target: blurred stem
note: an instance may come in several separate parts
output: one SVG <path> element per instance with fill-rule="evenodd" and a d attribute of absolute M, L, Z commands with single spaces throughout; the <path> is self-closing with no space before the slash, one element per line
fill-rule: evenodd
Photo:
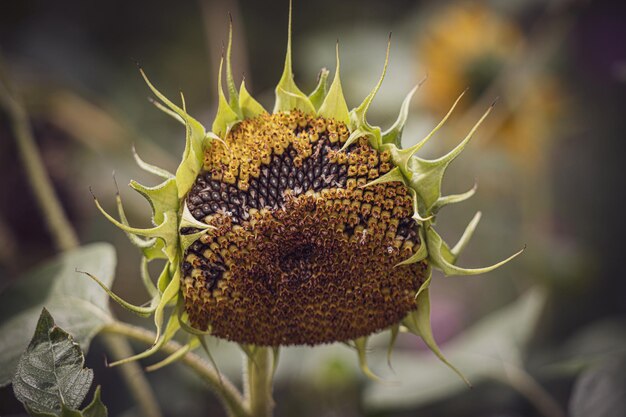
<path fill-rule="evenodd" d="M 47 173 L 40 153 L 37 147 L 27 113 L 24 106 L 16 94 L 12 91 L 8 75 L 5 71 L 3 59 L 0 55 L 0 105 L 6 111 L 18 145 L 18 152 L 26 171 L 26 175 L 50 233 L 58 250 L 67 251 L 80 245 L 76 232 L 69 221 Z M 122 372 L 124 379 L 133 396 L 138 399 L 139 406 L 144 417 L 161 417 L 156 398 L 150 387 L 146 378 L 140 368 L 136 368 L 136 372 Z M 113 347 L 112 352 L 115 357 L 124 352 L 132 354 L 132 349 L 126 340 L 119 339 L 114 341 L 110 340 L 104 340 L 109 347 Z"/>
<path fill-rule="evenodd" d="M 230 416 L 237 417 L 251 417 L 245 406 L 243 397 L 234 385 L 224 376 L 219 374 L 205 361 L 200 356 L 190 351 L 179 360 L 188 367 L 209 385 L 209 386 L 218 396 L 223 403 Z M 107 324 L 102 331 L 105 334 L 112 334 L 119 335 L 145 343 L 152 346 L 156 337 L 155 333 L 140 327 L 117 321 Z M 184 346 L 174 341 L 169 341 L 160 350 L 168 355 L 174 353 Z"/>
<path fill-rule="evenodd" d="M 16 95 L 12 93 L 9 86 L 8 77 L 4 72 L 1 57 L 0 59 L 0 104 L 6 112 L 17 143 L 19 156 L 26 170 L 27 177 L 40 210 L 46 222 L 47 227 L 57 248 L 64 251 L 78 246 L 78 238 L 64 212 L 61 204 L 55 193 L 52 183 L 47 173 L 42 159 L 36 145 L 26 111 Z"/>
<path fill-rule="evenodd" d="M 566 417 L 565 412 L 558 403 L 533 377 L 520 367 L 505 363 L 503 363 L 506 377 L 503 381 L 521 394 L 545 417 Z"/>
<path fill-rule="evenodd" d="M 9 272 L 17 272 L 17 265 L 15 261 L 17 258 L 17 247 L 16 245 L 17 239 L 13 234 L 5 220 L 0 213 L 0 265 L 4 265 Z M 2 286 L 0 286 L 0 291 L 2 291 Z"/>
<path fill-rule="evenodd" d="M 252 417 L 271 417 L 273 413 L 274 404 L 272 396 L 273 362 L 270 349 L 266 347 L 254 347 L 246 357 L 247 367 L 247 372 L 245 380 L 247 399 Z"/>
<path fill-rule="evenodd" d="M 142 412 L 143 416 L 157 417 L 161 417 L 162 414 L 154 397 L 150 386 L 143 373 L 143 370 L 137 362 L 130 362 L 119 367 L 119 371 L 127 383 L 132 381 L 132 386 L 131 393 Z M 112 355 L 114 360 L 118 360 L 132 356 L 134 352 L 125 338 L 115 335 L 107 335 L 102 339 L 107 349 Z"/>

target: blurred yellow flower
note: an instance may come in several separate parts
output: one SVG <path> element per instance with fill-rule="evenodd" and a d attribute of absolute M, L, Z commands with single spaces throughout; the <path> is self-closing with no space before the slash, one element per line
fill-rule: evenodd
<path fill-rule="evenodd" d="M 445 113 L 460 91 L 468 88 L 469 99 L 460 104 L 466 109 L 490 89 L 493 82 L 500 77 L 504 68 L 511 63 L 515 55 L 523 56 L 528 49 L 526 37 L 515 21 L 481 4 L 463 3 L 441 9 L 429 20 L 429 24 L 418 43 L 420 65 L 428 72 L 429 77 L 423 88 L 422 105 L 436 114 Z M 499 111 L 487 120 L 485 131 L 493 134 L 494 144 L 501 145 L 517 160 L 527 167 L 533 166 L 545 152 L 544 146 L 554 132 L 562 101 L 562 95 L 557 80 L 539 70 L 532 73 L 522 85 L 507 85 L 488 93 L 490 101 L 500 95 Z M 525 71 L 518 67 L 512 71 Z"/>

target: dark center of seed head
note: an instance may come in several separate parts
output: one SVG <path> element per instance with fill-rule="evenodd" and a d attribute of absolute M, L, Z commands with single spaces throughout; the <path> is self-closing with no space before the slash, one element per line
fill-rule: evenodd
<path fill-rule="evenodd" d="M 292 248 L 284 255 L 280 257 L 279 264 L 281 270 L 286 273 L 289 273 L 297 269 L 306 269 L 306 265 L 310 260 L 314 253 L 315 245 L 307 243 Z"/>
<path fill-rule="evenodd" d="M 316 146 L 314 154 L 304 160 L 300 166 L 293 164 L 298 152 L 291 145 L 280 155 L 274 155 L 269 165 L 261 166 L 259 177 L 250 179 L 248 190 L 240 190 L 236 184 L 228 184 L 222 181 L 212 179 L 210 172 L 205 172 L 199 175 L 187 199 L 187 204 L 192 215 L 198 220 L 202 221 L 206 217 L 221 212 L 229 215 L 235 224 L 241 224 L 249 218 L 249 210 L 266 208 L 271 209 L 278 209 L 283 205 L 286 191 L 290 190 L 295 197 L 311 190 L 318 192 L 325 188 L 345 187 L 347 176 L 347 166 L 342 164 L 332 163 L 327 158 L 329 150 L 339 150 L 340 144 L 333 144 L 325 137 L 321 137 Z"/>

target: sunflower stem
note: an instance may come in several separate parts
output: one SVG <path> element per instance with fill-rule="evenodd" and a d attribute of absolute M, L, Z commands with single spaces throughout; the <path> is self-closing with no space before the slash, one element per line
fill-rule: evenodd
<path fill-rule="evenodd" d="M 234 385 L 223 375 L 219 375 L 207 362 L 198 355 L 192 352 L 188 352 L 179 361 L 186 366 L 207 383 L 220 399 L 227 411 L 230 417 L 251 417 L 245 406 L 244 398 Z M 124 336 L 128 338 L 142 342 L 148 345 L 153 345 L 156 336 L 155 333 L 143 328 L 122 322 L 115 321 L 106 325 L 102 331 L 105 334 L 114 334 Z M 161 349 L 162 353 L 171 354 L 183 347 L 179 342 L 171 341 L 165 344 Z"/>
<path fill-rule="evenodd" d="M 273 366 L 270 348 L 264 347 L 255 347 L 247 357 L 247 374 L 245 379 L 247 399 L 251 417 L 271 417 L 273 414 L 274 402 L 272 397 L 273 373 Z"/>
<path fill-rule="evenodd" d="M 558 402 L 542 385 L 523 369 L 514 365 L 503 362 L 506 377 L 500 379 L 504 382 L 524 396 L 537 410 L 540 414 L 546 417 L 566 417 L 566 414 Z"/>
<path fill-rule="evenodd" d="M 4 71 L 2 59 L 0 56 L 0 106 L 6 111 L 17 144 L 19 156 L 25 168 L 27 177 L 47 226 L 57 248 L 64 251 L 76 247 L 79 243 L 75 232 L 66 216 L 62 206 L 55 192 L 50 178 L 45 170 L 45 166 L 36 144 L 26 110 L 17 95 L 12 90 L 9 83 L 8 76 Z"/>

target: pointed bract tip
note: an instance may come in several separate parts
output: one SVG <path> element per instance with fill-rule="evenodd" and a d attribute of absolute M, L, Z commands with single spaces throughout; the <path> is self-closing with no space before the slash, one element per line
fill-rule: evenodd
<path fill-rule="evenodd" d="M 116 191 L 116 196 L 119 196 L 120 194 L 120 192 L 118 184 L 116 177 L 115 170 L 113 170 L 112 173 L 112 177 Z"/>
<path fill-rule="evenodd" d="M 427 72 L 421 79 L 418 83 L 416 88 L 418 88 L 418 89 L 427 81 L 429 76 Z"/>
<path fill-rule="evenodd" d="M 498 95 L 493 101 L 490 106 L 490 108 L 496 107 L 495 106 L 498 102 L 500 98 Z"/>
<path fill-rule="evenodd" d="M 89 186 L 89 189 L 90 193 L 92 196 L 94 200 L 98 200 L 97 199 L 95 195 L 91 186 Z"/>

